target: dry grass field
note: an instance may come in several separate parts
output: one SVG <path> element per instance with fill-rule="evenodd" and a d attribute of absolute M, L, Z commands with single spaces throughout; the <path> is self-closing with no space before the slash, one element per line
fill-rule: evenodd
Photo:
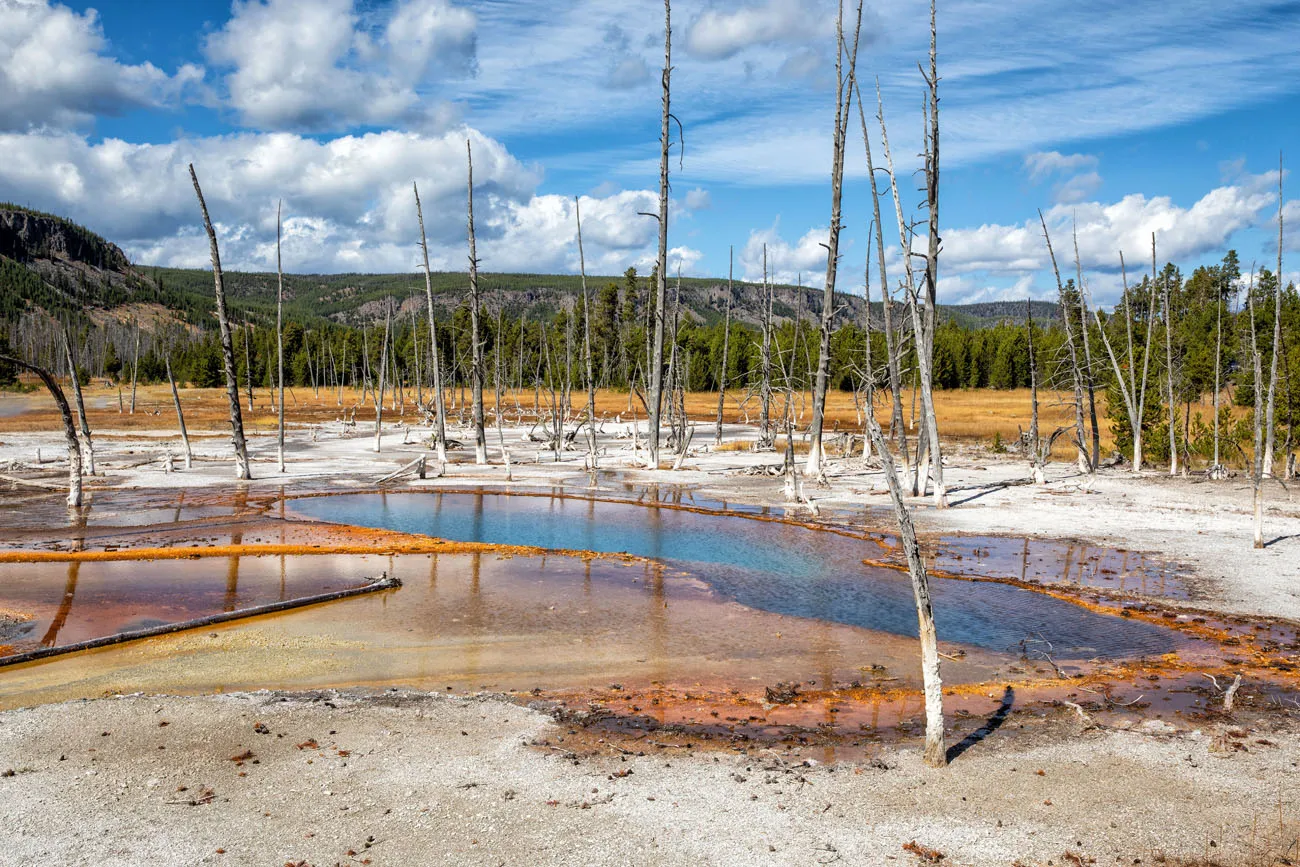
<path fill-rule="evenodd" d="M 1004 443 L 1013 444 L 1021 430 L 1029 430 L 1030 396 L 1028 389 L 1010 390 L 940 390 L 936 394 L 940 428 L 947 439 L 992 445 L 998 435 Z M 84 391 L 91 430 L 131 432 L 175 430 L 175 415 L 169 388 L 165 384 L 139 387 L 136 414 L 119 410 L 118 388 L 96 383 Z M 317 423 L 336 420 L 355 411 L 358 423 L 374 420 L 373 401 L 360 405 L 360 390 L 347 388 L 339 390 L 297 387 L 286 391 L 287 421 L 292 424 Z M 25 395 L 0 394 L 0 433 L 38 429 L 56 430 L 59 423 L 55 405 L 42 390 Z M 193 435 L 222 434 L 228 422 L 225 389 L 180 389 L 187 424 Z M 1044 437 L 1058 427 L 1074 424 L 1069 393 L 1040 391 L 1040 427 Z M 861 416 L 852 393 L 833 392 L 828 396 L 827 421 L 830 430 L 860 430 Z M 249 413 L 246 393 L 240 392 L 245 424 L 250 432 L 274 431 L 276 420 L 270 389 L 254 389 L 254 411 Z M 625 392 L 601 389 L 597 394 L 597 412 L 609 418 L 646 418 L 639 400 Z M 734 391 L 728 393 L 723 416 L 727 422 L 758 424 L 759 398 Z M 537 406 L 545 412 L 550 393 L 530 390 L 508 391 L 501 403 L 510 419 L 520 412 L 529 417 Z M 704 424 L 714 421 L 717 409 L 717 392 L 691 392 L 686 399 L 688 415 Z M 390 390 L 384 413 L 386 424 L 416 421 L 414 392 L 406 391 L 404 405 L 394 410 Z M 811 417 L 811 393 L 794 395 L 795 423 L 806 427 Z M 1097 394 L 1103 449 L 1107 454 L 1113 447 L 1104 394 Z M 448 413 L 468 412 L 459 388 L 448 392 Z M 913 404 L 911 392 L 906 393 L 904 412 L 910 434 L 916 431 Z M 1061 437 L 1054 452 L 1058 458 L 1069 459 L 1074 451 L 1067 437 Z M 1213 415 L 1208 397 L 1192 409 L 1209 419 Z M 877 418 L 888 425 L 888 404 L 877 402 Z M 774 397 L 773 416 L 779 418 L 784 406 L 784 396 Z M 572 401 L 580 405 L 586 396 L 575 391 Z M 490 410 L 495 397 L 489 388 L 485 396 Z M 123 391 L 123 406 L 129 409 L 129 388 Z M 12 411 L 21 402 L 26 412 Z"/>

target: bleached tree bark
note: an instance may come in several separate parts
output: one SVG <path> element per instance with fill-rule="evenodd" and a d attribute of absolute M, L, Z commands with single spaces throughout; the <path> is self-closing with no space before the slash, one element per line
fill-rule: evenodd
<path fill-rule="evenodd" d="M 482 354 L 482 344 L 479 323 L 480 299 L 473 210 L 473 179 L 471 142 L 467 138 L 468 188 L 468 227 L 471 318 L 471 365 L 472 423 L 475 442 L 475 463 L 481 465 L 487 463 L 486 441 L 484 427 L 483 384 L 484 376 Z"/>
<path fill-rule="evenodd" d="M 903 418 L 900 366 L 896 346 L 898 342 L 892 319 L 892 301 L 887 272 L 878 186 L 869 139 L 864 106 L 859 89 L 855 80 L 854 87 L 858 102 L 861 127 L 870 183 L 882 301 L 882 320 L 886 346 L 888 383 L 892 405 L 891 414 L 891 428 L 903 467 L 904 476 L 909 474 L 910 464 L 906 434 Z M 870 306 L 868 301 L 868 322 L 870 321 Z"/>
<path fill-rule="evenodd" d="M 1253 468 L 1252 473 L 1254 525 L 1254 548 L 1260 549 L 1264 548 L 1262 525 L 1263 513 L 1263 497 L 1264 443 L 1263 424 L 1259 398 L 1263 388 L 1262 359 L 1258 344 L 1253 291 L 1254 272 L 1252 271 L 1247 295 L 1250 329 L 1254 392 L 1253 425 Z"/>
<path fill-rule="evenodd" d="M 878 114 L 882 135 L 882 144 L 886 160 L 903 254 L 906 288 L 918 363 L 918 383 L 922 398 L 922 413 L 925 426 L 923 440 L 930 457 L 931 475 L 935 482 L 935 505 L 940 508 L 947 506 L 946 492 L 942 483 L 941 447 L 938 441 L 937 418 L 933 411 L 931 362 L 932 358 L 934 288 L 930 278 L 937 278 L 937 271 L 931 272 L 931 264 L 937 270 L 938 242 L 937 181 L 937 144 L 927 146 L 927 189 L 931 188 L 930 175 L 934 175 L 931 216 L 931 249 L 927 253 L 926 286 L 927 298 L 932 306 L 923 319 L 917 301 L 918 290 L 912 263 L 912 233 L 904 217 L 883 112 L 883 102 L 877 81 Z M 917 443 L 917 477 L 921 475 L 923 446 Z M 935 73 L 934 16 L 932 8 L 932 77 Z M 932 86 L 932 112 L 937 108 L 937 86 Z M 923 486 L 918 484 L 916 494 L 924 494 Z M 926 134 L 929 139 L 933 129 Z"/>
<path fill-rule="evenodd" d="M 93 442 L 85 410 L 83 397 L 76 363 L 71 350 L 71 343 L 66 326 L 62 330 L 62 340 L 66 362 L 69 368 L 70 381 L 72 386 L 77 416 L 81 438 L 86 457 L 85 464 L 87 472 L 91 475 L 95 475 L 95 459 Z"/>
<path fill-rule="evenodd" d="M 648 410 L 650 416 L 649 421 L 648 442 L 651 468 L 659 469 L 660 417 L 662 408 L 664 363 L 664 308 L 666 297 L 669 174 L 670 124 L 672 117 L 670 104 L 671 64 L 671 0 L 665 0 L 665 58 L 661 78 L 662 92 L 661 147 L 658 225 L 657 276 L 655 292 L 653 355 L 649 381 Z"/>
<path fill-rule="evenodd" d="M 923 759 L 928 766 L 941 767 L 947 765 L 947 754 L 944 739 L 944 724 L 941 668 L 927 571 L 910 515 L 903 501 L 903 495 L 893 459 L 874 414 L 868 412 L 868 425 L 881 461 L 900 533 L 900 541 L 906 557 L 917 610 L 926 721 L 926 729 Z M 874 397 L 868 394 L 868 404 Z"/>
<path fill-rule="evenodd" d="M 174 403 L 185 459 L 185 469 L 192 469 L 193 455 L 188 435 L 182 407 L 175 380 L 173 376 L 170 364 L 170 352 L 165 357 L 165 366 Z"/>
<path fill-rule="evenodd" d="M 838 5 L 836 40 L 837 53 L 836 70 L 837 82 L 835 124 L 833 134 L 833 157 L 831 173 L 832 200 L 830 224 L 827 245 L 827 263 L 820 325 L 818 362 L 814 379 L 813 410 L 809 438 L 809 452 L 805 473 L 816 480 L 823 475 L 823 430 L 831 348 L 831 333 L 835 311 L 835 291 L 839 253 L 838 249 L 841 230 L 841 209 L 844 161 L 848 126 L 856 76 L 856 63 L 861 24 L 862 0 L 858 3 L 858 15 L 852 50 L 849 54 L 847 79 L 843 71 L 843 59 L 847 49 L 843 32 L 843 0 Z"/>
<path fill-rule="evenodd" d="M 427 244 L 417 183 L 413 182 L 413 189 L 417 208 L 426 292 L 426 306 L 430 338 L 431 364 L 436 416 L 435 421 L 436 443 L 436 453 L 439 461 L 445 465 L 447 459 L 446 452 L 445 402 L 441 379 L 441 365 L 439 355 Z"/>
<path fill-rule="evenodd" d="M 724 338 L 722 355 L 719 374 L 719 391 L 716 421 L 715 446 L 721 446 L 723 439 L 723 420 L 727 382 L 727 377 L 729 358 L 729 347 L 730 321 L 733 297 L 733 289 L 734 247 L 729 247 L 729 267 L 727 289 L 727 301 L 724 316 Z"/>
<path fill-rule="evenodd" d="M 937 59 L 937 28 L 935 0 L 930 1 L 930 29 L 931 33 L 929 74 L 926 78 L 929 94 L 929 131 L 925 171 L 929 220 L 925 278 L 926 300 L 926 319 L 920 355 L 924 355 L 925 363 L 919 366 L 921 380 L 922 406 L 928 433 L 935 507 L 941 509 L 947 507 L 947 497 L 943 477 L 942 452 L 933 397 L 933 361 L 934 339 L 937 322 L 937 275 L 940 249 L 939 218 L 940 134 Z M 910 244 L 906 249 L 910 256 Z"/>
<path fill-rule="evenodd" d="M 1075 343 L 1074 330 L 1068 308 L 1069 306 L 1045 220 L 1040 208 L 1039 215 L 1057 286 L 1062 320 L 1065 326 L 1073 385 L 1076 429 L 1077 463 L 1080 472 L 1092 474 L 1094 463 L 1088 453 L 1087 438 L 1084 420 L 1083 399 L 1083 388 L 1078 353 Z"/>
<path fill-rule="evenodd" d="M 760 359 L 760 444 L 765 446 L 773 443 L 775 439 L 772 429 L 771 416 L 772 382 L 772 329 L 773 289 L 768 279 L 767 248 L 764 242 L 762 257 L 763 261 L 762 340 Z"/>
<path fill-rule="evenodd" d="M 1077 224 L 1072 224 L 1072 232 L 1076 269 L 1076 282 L 1078 286 L 1080 339 L 1082 345 L 1084 382 L 1086 386 L 1091 435 L 1091 455 L 1094 468 L 1100 461 L 1100 440 L 1095 391 L 1095 377 L 1088 334 L 1087 300 L 1078 246 L 1077 231 Z"/>
<path fill-rule="evenodd" d="M 54 376 L 46 369 L 11 356 L 0 356 L 0 360 L 13 365 L 30 371 L 40 379 L 55 401 L 60 411 L 69 459 L 69 490 L 66 504 L 70 508 L 80 508 L 83 502 L 82 463 L 81 447 L 73 414 L 65 395 Z"/>
<path fill-rule="evenodd" d="M 248 480 L 252 478 L 243 427 L 230 326 L 227 315 L 224 289 L 217 238 L 213 228 L 194 167 L 190 163 L 189 171 L 202 213 L 205 229 L 209 239 L 211 259 L 213 264 L 216 305 L 232 428 L 232 435 L 236 467 L 236 477 L 241 480 Z"/>
<path fill-rule="evenodd" d="M 383 405 L 388 368 L 389 343 L 391 324 L 391 299 L 385 299 L 386 314 L 384 336 L 381 351 L 381 358 L 378 375 L 378 391 L 375 402 L 376 419 L 375 424 L 375 444 L 374 449 L 377 453 L 381 451 L 381 440 Z"/>
<path fill-rule="evenodd" d="M 1124 374 L 1118 356 L 1108 338 L 1098 312 L 1094 309 L 1094 315 L 1124 401 L 1133 436 L 1132 469 L 1133 473 L 1140 473 L 1142 464 L 1142 423 L 1144 416 L 1146 381 L 1150 350 L 1149 346 L 1154 314 L 1154 281 L 1151 285 L 1151 296 L 1148 309 L 1147 337 L 1145 342 L 1142 377 L 1139 383 L 1134 357 L 1134 342 L 1130 293 L 1127 282 L 1125 261 L 1121 250 L 1120 259 L 1126 320 L 1128 376 Z"/>
<path fill-rule="evenodd" d="M 1220 455 L 1220 412 L 1222 356 L 1222 313 L 1223 303 L 1221 295 L 1216 291 L 1216 335 L 1215 358 L 1215 384 L 1212 407 L 1214 415 L 1213 434 L 1213 459 L 1211 471 L 1212 476 L 1219 473 L 1221 464 Z"/>
<path fill-rule="evenodd" d="M 285 418 L 284 395 L 284 361 L 282 308 L 283 304 L 283 276 L 281 250 L 281 203 L 277 202 L 277 333 L 277 427 L 278 469 L 280 473 L 285 473 Z"/>
<path fill-rule="evenodd" d="M 1039 413 L 1037 364 L 1033 341 L 1032 300 L 1027 297 L 1025 303 L 1025 319 L 1031 395 L 1031 419 L 1029 448 L 1031 453 L 1031 463 L 1035 484 L 1046 484 L 1044 465 L 1046 457 L 1042 452 L 1040 446 Z"/>
<path fill-rule="evenodd" d="M 1174 369 L 1172 345 L 1173 322 L 1171 312 L 1169 280 L 1162 280 L 1163 289 L 1162 296 L 1164 311 L 1164 331 L 1166 355 L 1166 391 L 1168 430 L 1170 457 L 1170 476 L 1178 475 L 1178 466 L 1176 432 L 1176 409 L 1174 397 Z M 1157 277 L 1156 233 L 1152 232 L 1152 285 L 1156 285 Z"/>
<path fill-rule="evenodd" d="M 1282 349 L 1283 235 L 1283 166 L 1281 153 L 1279 156 L 1278 191 L 1278 220 L 1277 267 L 1274 294 L 1274 325 L 1272 349 L 1266 403 L 1264 456 L 1263 474 L 1265 478 L 1271 478 L 1273 473 L 1275 446 L 1275 411 L 1279 364 L 1279 359 Z"/>
<path fill-rule="evenodd" d="M 138 317 L 135 322 L 135 335 L 132 374 L 130 414 L 134 416 L 136 405 L 138 370 L 141 339 L 140 326 Z"/>
<path fill-rule="evenodd" d="M 589 447 L 590 469 L 596 469 L 596 436 L 595 413 L 596 409 L 595 392 L 595 381 L 593 373 L 591 338 L 591 309 L 585 275 L 585 256 L 583 248 L 579 197 L 575 196 L 575 218 L 577 225 L 577 240 L 580 262 L 581 285 L 584 314 L 584 354 L 587 397 L 588 435 Z"/>

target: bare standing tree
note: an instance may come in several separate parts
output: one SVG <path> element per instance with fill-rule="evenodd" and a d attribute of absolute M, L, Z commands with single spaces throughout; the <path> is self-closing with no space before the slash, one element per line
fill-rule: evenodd
<path fill-rule="evenodd" d="M 762 327 L 762 338 L 760 360 L 760 432 L 759 441 L 762 446 L 770 445 L 775 441 L 771 420 L 772 382 L 772 330 L 773 288 L 769 281 L 767 261 L 767 247 L 764 242 L 762 256 L 763 280 L 763 292 L 761 317 Z"/>
<path fill-rule="evenodd" d="M 1037 363 L 1033 340 L 1033 332 L 1032 301 L 1028 296 L 1025 301 L 1025 321 L 1031 396 L 1031 421 L 1028 446 L 1030 451 L 1034 480 L 1036 484 L 1046 484 L 1044 468 L 1045 457 L 1040 450 L 1038 382 Z"/>
<path fill-rule="evenodd" d="M 1058 290 L 1058 298 L 1061 309 L 1061 317 L 1065 326 L 1073 387 L 1076 432 L 1077 464 L 1080 472 L 1089 474 L 1093 472 L 1094 464 L 1089 454 L 1084 419 L 1083 385 L 1078 350 L 1076 346 L 1071 316 L 1069 312 L 1069 301 L 1062 283 L 1058 266 L 1045 220 L 1040 208 L 1039 215 Z"/>
<path fill-rule="evenodd" d="M 209 239 L 211 258 L 213 266 L 216 304 L 231 420 L 236 467 L 236 478 L 249 481 L 252 477 L 243 427 L 238 384 L 236 376 L 231 333 L 226 307 L 222 273 L 217 238 L 213 228 L 194 167 L 190 163 L 189 171 L 202 213 L 205 229 Z"/>
<path fill-rule="evenodd" d="M 1283 165 L 1281 152 L 1279 158 L 1278 189 L 1278 218 L 1277 267 L 1274 294 L 1274 325 L 1272 351 L 1266 401 L 1265 436 L 1263 473 L 1265 478 L 1272 478 L 1273 472 L 1275 445 L 1275 412 L 1279 362 L 1279 357 L 1282 353 L 1282 343 L 1283 241 Z"/>
<path fill-rule="evenodd" d="M 931 131 L 927 131 L 926 168 L 928 195 L 933 197 L 931 212 L 931 250 L 927 252 L 926 291 L 930 305 L 923 318 L 919 307 L 917 282 L 912 263 L 912 227 L 904 218 L 883 112 L 883 102 L 877 81 L 878 116 L 899 233 L 905 273 L 904 288 L 911 317 L 917 360 L 917 383 L 921 392 L 924 427 L 917 449 L 917 476 L 919 481 L 925 450 L 929 449 L 936 507 L 945 507 L 947 502 L 942 480 L 941 448 L 938 441 L 937 420 L 933 410 L 932 381 L 934 290 L 931 280 L 930 255 L 934 256 L 934 275 L 937 280 L 938 237 L 937 184 L 938 161 L 937 140 L 931 145 L 930 140 L 937 129 L 937 90 L 934 13 L 932 4 L 931 26 L 932 34 L 931 58 L 932 74 L 926 81 L 934 80 L 931 86 L 932 112 L 935 118 Z M 923 494 L 922 486 L 918 484 L 914 489 L 917 494 Z M 930 179 L 934 175 L 933 188 Z"/>
<path fill-rule="evenodd" d="M 724 337 L 719 376 L 719 391 L 716 422 L 715 446 L 721 446 L 723 439 L 723 419 L 726 393 L 729 352 L 730 323 L 733 295 L 734 246 L 729 248 L 729 267 L 727 289 L 727 301 L 724 316 Z"/>
<path fill-rule="evenodd" d="M 386 379 L 388 371 L 389 344 L 392 306 L 391 299 L 385 299 L 385 325 L 383 343 L 381 349 L 381 359 L 378 374 L 378 391 L 375 401 L 375 444 L 374 449 L 377 453 L 381 451 L 381 442 L 383 403 L 386 387 Z"/>
<path fill-rule="evenodd" d="M 947 753 L 945 748 L 941 668 L 927 571 L 910 515 L 903 501 L 903 494 L 893 460 L 874 413 L 868 412 L 867 423 L 880 458 L 900 531 L 900 540 L 906 557 L 917 609 L 926 720 L 926 729 L 923 759 L 928 766 L 941 767 L 947 765 Z M 869 380 L 868 389 L 868 407 L 872 405 L 874 398 Z"/>
<path fill-rule="evenodd" d="M 187 431 L 182 407 L 175 380 L 172 373 L 170 362 L 170 351 L 165 356 L 165 367 L 172 393 L 185 460 L 185 469 L 192 469 L 193 455 Z"/>
<path fill-rule="evenodd" d="M 1087 297 L 1078 246 L 1077 225 L 1072 223 L 1072 232 L 1076 269 L 1076 281 L 1078 290 L 1080 337 L 1083 359 L 1082 375 L 1086 386 L 1091 435 L 1091 455 L 1094 468 L 1100 460 L 1100 437 L 1095 395 L 1096 387 L 1088 330 Z"/>
<path fill-rule="evenodd" d="M 1254 298 L 1254 268 L 1252 267 L 1247 293 L 1248 313 L 1250 324 L 1250 352 L 1252 364 L 1254 392 L 1253 427 L 1253 464 L 1252 471 L 1254 526 L 1254 548 L 1260 549 L 1264 548 L 1262 525 L 1263 510 L 1264 435 L 1259 396 L 1264 389 L 1261 354 L 1258 345 Z"/>
<path fill-rule="evenodd" d="M 278 468 L 281 473 L 285 473 L 285 419 L 284 396 L 284 358 L 282 308 L 283 304 L 283 276 L 281 252 L 281 203 L 277 202 L 277 209 L 277 338 L 277 426 Z"/>
<path fill-rule="evenodd" d="M 135 321 L 135 334 L 132 372 L 130 414 L 134 415 L 136 407 L 137 385 L 141 338 L 141 331 L 138 317 Z"/>
<path fill-rule="evenodd" d="M 1150 356 L 1150 342 L 1154 322 L 1155 300 L 1155 282 L 1151 282 L 1146 335 L 1143 345 L 1143 363 L 1140 381 L 1136 367 L 1130 290 L 1127 282 L 1125 261 L 1121 250 L 1120 257 L 1126 324 L 1127 346 L 1127 365 L 1122 365 L 1109 339 L 1098 312 L 1094 309 L 1094 316 L 1125 404 L 1133 437 L 1132 468 L 1133 473 L 1140 473 L 1143 459 L 1142 442 L 1142 431 L 1145 406 L 1145 398 Z M 1128 371 L 1127 377 L 1124 372 L 1125 366 Z"/>
<path fill-rule="evenodd" d="M 585 275 L 585 256 L 583 251 L 579 197 L 575 196 L 575 218 L 577 225 L 577 242 L 579 254 L 582 296 L 584 315 L 584 354 L 587 397 L 587 410 L 590 469 L 595 471 L 597 458 L 596 454 L 595 399 L 595 382 L 593 374 L 590 321 L 591 317 L 591 310 Z"/>
<path fill-rule="evenodd" d="M 471 332 L 471 367 L 472 421 L 475 444 L 475 463 L 481 465 L 487 463 L 486 443 L 484 427 L 482 342 L 479 322 L 480 300 L 473 209 L 473 179 L 471 142 L 467 139 L 468 189 L 468 226 Z"/>
<path fill-rule="evenodd" d="M 670 120 L 675 119 L 671 113 L 670 101 L 671 61 L 671 0 L 665 0 L 665 59 L 661 77 L 662 97 L 659 209 L 656 217 L 658 221 L 658 243 L 655 294 L 653 349 L 649 379 L 648 409 L 649 417 L 648 442 L 651 468 L 659 469 L 660 419 L 663 399 L 664 343 L 667 260 L 670 128 Z"/>
<path fill-rule="evenodd" d="M 69 508 L 80 508 L 83 503 L 82 465 L 81 448 L 71 408 L 62 389 L 53 375 L 46 369 L 22 360 L 16 357 L 0 355 L 0 361 L 28 370 L 33 373 L 40 379 L 59 407 L 69 457 L 69 489 L 66 503 Z"/>
<path fill-rule="evenodd" d="M 424 227 L 421 204 L 417 184 L 413 181 L 413 189 L 417 208 L 426 292 L 426 307 L 430 337 L 432 377 L 435 405 L 435 414 L 436 451 L 438 460 L 445 465 L 447 459 L 446 452 L 445 402 L 441 379 L 441 369 L 435 320 L 426 235 Z"/>
<path fill-rule="evenodd" d="M 841 228 L 841 208 L 843 173 L 847 134 L 854 88 L 863 3 L 859 0 L 852 51 L 845 45 L 843 29 L 843 0 L 839 0 L 836 35 L 837 49 L 836 73 L 837 81 L 835 122 L 833 134 L 833 159 L 831 173 L 832 200 L 830 225 L 826 247 L 827 261 L 820 326 L 818 363 L 814 380 L 813 409 L 809 440 L 809 453 L 805 471 L 813 480 L 823 477 L 823 430 L 831 348 L 831 333 L 835 312 L 835 295 Z M 849 53 L 847 76 L 843 69 L 845 53 Z"/>
<path fill-rule="evenodd" d="M 1152 284 L 1154 288 L 1158 281 L 1163 287 L 1162 295 L 1164 315 L 1164 332 L 1166 355 L 1166 377 L 1165 375 L 1170 459 L 1170 476 L 1178 475 L 1178 466 L 1176 432 L 1176 409 L 1174 393 L 1174 379 L 1175 373 L 1172 344 L 1173 321 L 1171 310 L 1169 279 L 1159 279 L 1157 270 L 1156 233 L 1152 232 Z"/>
<path fill-rule="evenodd" d="M 86 470 L 91 476 L 95 475 L 95 457 L 93 443 L 86 414 L 78 370 L 71 348 L 71 343 L 66 326 L 62 330 L 62 339 L 65 358 L 68 366 L 82 442 L 86 457 Z"/>
<path fill-rule="evenodd" d="M 880 207 L 880 198 L 865 116 L 865 111 L 859 89 L 855 80 L 854 87 L 857 98 L 872 198 L 873 216 L 882 299 L 882 319 L 886 348 L 886 368 L 892 405 L 891 416 L 891 428 L 902 462 L 904 475 L 909 474 L 910 463 L 902 410 L 901 379 L 898 354 L 895 350 L 896 337 L 892 317 L 892 301 L 889 286 Z M 867 310 L 868 326 L 870 322 L 870 305 L 868 299 Z"/>

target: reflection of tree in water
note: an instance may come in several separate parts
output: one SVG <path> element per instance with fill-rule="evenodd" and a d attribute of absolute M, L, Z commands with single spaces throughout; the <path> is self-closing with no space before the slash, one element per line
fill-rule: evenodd
<path fill-rule="evenodd" d="M 68 563 L 68 572 L 63 595 L 57 611 L 40 643 L 44 647 L 49 647 L 56 644 L 58 634 L 65 624 L 71 610 L 76 590 L 80 566 L 80 562 L 75 560 Z"/>
<path fill-rule="evenodd" d="M 68 565 L 68 572 L 63 594 L 57 611 L 40 643 L 45 648 L 56 644 L 58 635 L 66 623 L 74 601 L 81 562 L 73 559 Z M 75 510 L 71 516 L 69 537 L 73 542 L 73 552 L 80 552 L 84 550 L 84 538 L 91 506 L 87 505 Z"/>

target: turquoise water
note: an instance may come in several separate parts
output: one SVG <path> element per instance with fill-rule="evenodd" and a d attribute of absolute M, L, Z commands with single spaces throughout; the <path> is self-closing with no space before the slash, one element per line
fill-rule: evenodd
<path fill-rule="evenodd" d="M 880 555 L 880 549 L 871 542 L 786 524 L 648 506 L 558 498 L 467 493 L 341 495 L 295 500 L 292 507 L 298 515 L 321 520 L 433 536 L 451 540 L 628 554 L 660 560 L 704 580 L 719 595 L 755 609 L 911 636 L 918 634 L 911 583 L 905 574 L 860 562 Z M 1121 658 L 1170 652 L 1185 642 L 1178 633 L 1143 622 L 1104 615 L 1043 594 L 999 584 L 933 578 L 932 591 L 939 639 L 999 651 L 1018 652 L 1023 640 L 1032 652 L 1049 651 L 1054 659 Z"/>

